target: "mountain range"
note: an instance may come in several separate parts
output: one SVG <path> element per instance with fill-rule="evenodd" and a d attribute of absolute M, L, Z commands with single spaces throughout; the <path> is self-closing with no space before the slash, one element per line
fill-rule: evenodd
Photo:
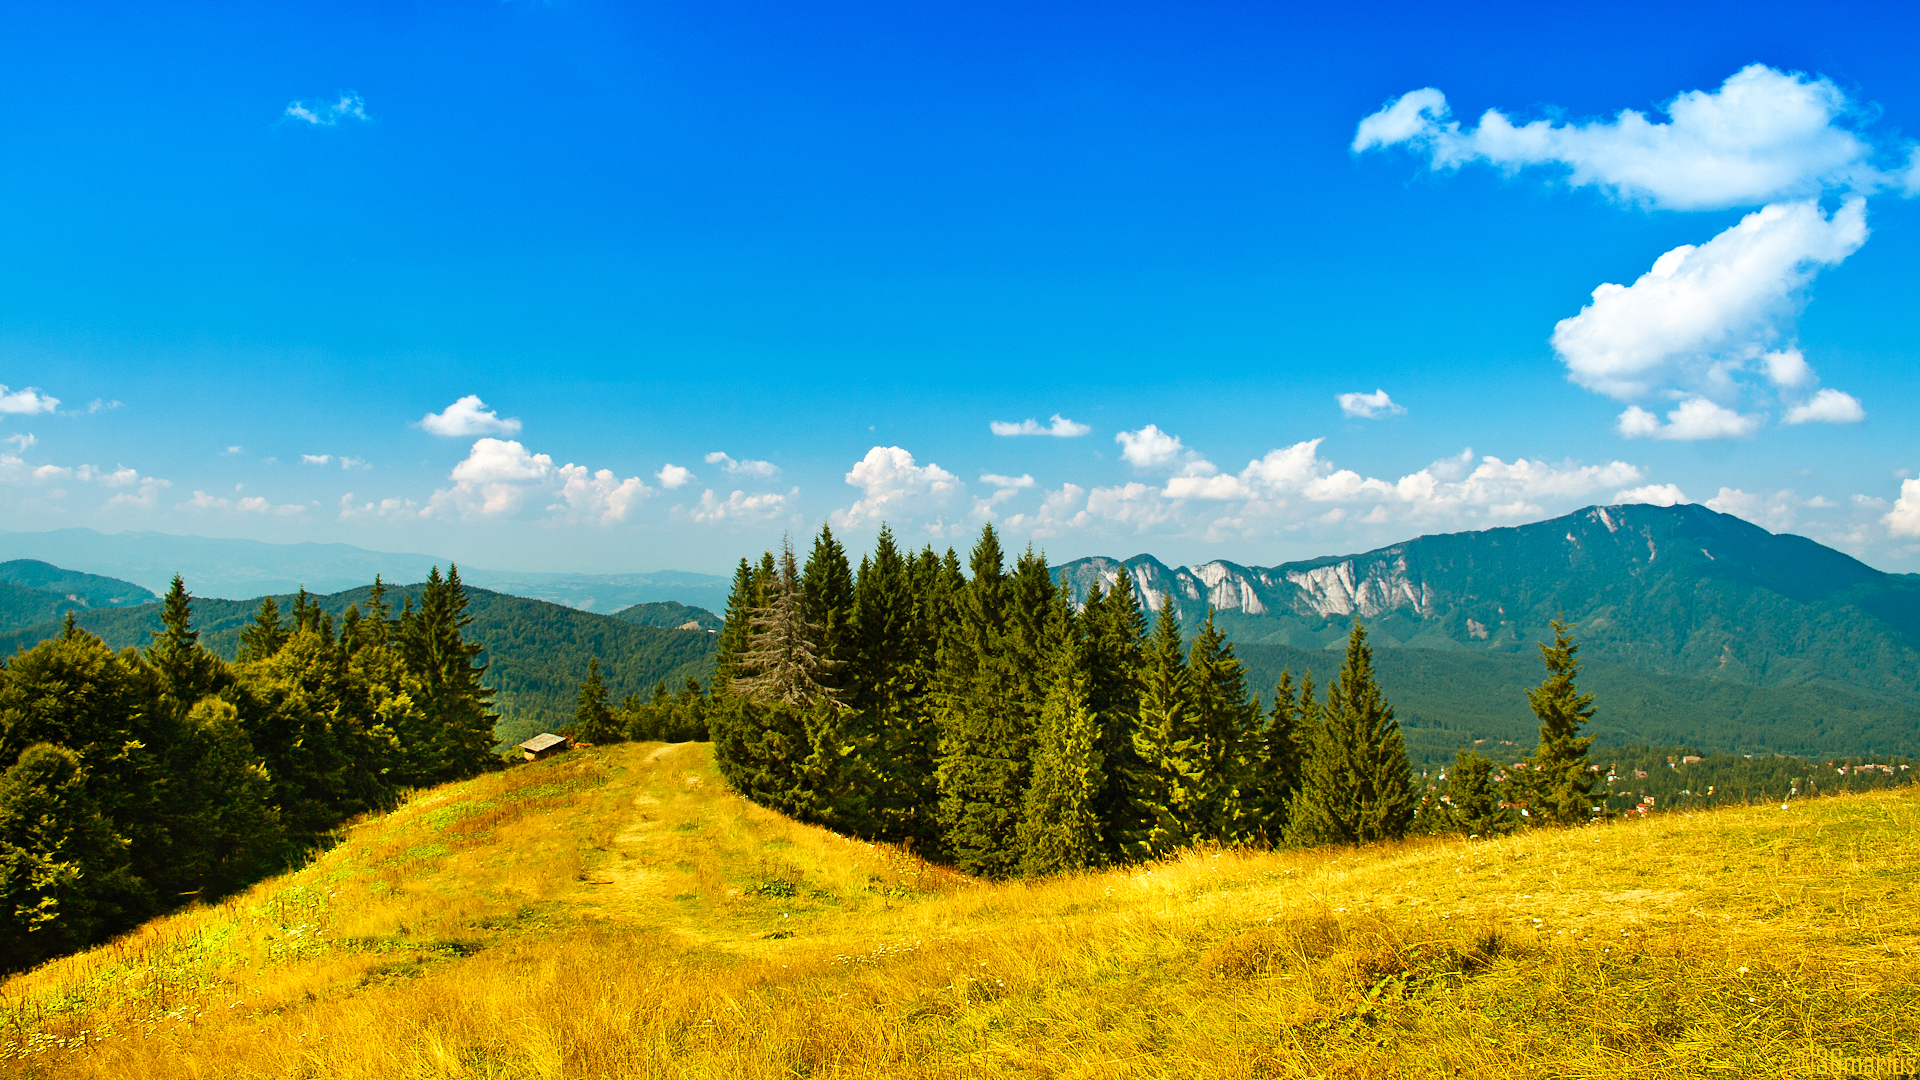
<path fill-rule="evenodd" d="M 1555 617 L 1573 624 L 1592 685 L 1608 687 L 1595 728 L 1605 741 L 1691 742 L 1724 750 L 1838 753 L 1851 750 L 1920 751 L 1920 576 L 1887 574 L 1802 536 L 1779 534 L 1700 506 L 1593 506 L 1559 518 L 1515 527 L 1422 537 L 1365 553 L 1257 568 L 1221 561 L 1172 568 L 1151 556 L 1080 559 L 1054 570 L 1077 603 L 1097 580 L 1106 589 L 1125 572 L 1151 610 L 1169 602 L 1189 631 L 1212 611 L 1252 670 L 1256 686 L 1270 686 L 1282 669 L 1333 674 L 1348 629 L 1356 619 L 1368 626 L 1385 690 L 1400 706 L 1410 745 L 1458 745 L 1467 735 L 1530 745 L 1531 717 L 1521 690 L 1541 676 L 1534 643 L 1549 639 Z"/>
<path fill-rule="evenodd" d="M 1920 755 L 1920 576 L 1887 574 L 1803 537 L 1778 534 L 1698 506 L 1594 506 L 1560 518 L 1511 528 L 1427 536 L 1365 553 L 1257 568 L 1223 561 L 1173 568 L 1151 556 L 1081 559 L 1053 568 L 1075 602 L 1126 572 L 1151 610 L 1170 602 L 1189 633 L 1212 611 L 1249 669 L 1249 685 L 1268 696 L 1283 670 L 1328 680 L 1352 622 L 1367 624 L 1383 691 L 1395 706 L 1416 764 L 1437 765 L 1466 744 L 1531 748 L 1536 724 L 1524 694 L 1543 674 L 1533 643 L 1549 638 L 1556 616 L 1573 625 L 1585 664 L 1581 685 L 1598 695 L 1598 746 L 1654 744 L 1746 753 Z M 565 723 L 590 658 L 599 657 L 616 697 L 709 675 L 725 582 L 702 574 L 516 575 L 512 588 L 484 587 L 463 567 L 474 600 L 475 636 L 487 650 L 503 713 L 502 738 Z M 152 590 L 98 572 L 106 555 L 155 569 L 189 558 L 232 558 L 229 581 L 264 580 L 286 568 L 366 575 L 317 599 L 336 614 L 364 597 L 372 573 L 408 569 L 408 558 L 340 545 L 288 545 L 68 529 L 86 573 L 22 559 L 0 565 L 0 656 L 53 634 L 66 609 L 115 647 L 144 644 L 160 623 Z M 242 600 L 197 598 L 196 617 L 210 647 L 229 657 L 259 601 L 257 592 Z M 616 605 L 617 601 L 676 588 L 719 597 L 706 607 L 670 597 Z"/>
<path fill-rule="evenodd" d="M 377 573 L 390 583 L 422 581 L 433 566 L 445 568 L 453 561 L 443 556 L 373 551 L 342 543 L 277 544 L 245 539 L 198 537 L 148 531 L 104 533 L 82 527 L 40 532 L 0 532 L 0 559 L 39 561 L 128 581 L 154 593 L 164 593 L 173 575 L 180 573 L 195 596 L 238 600 L 305 589 L 324 595 L 369 584 Z M 463 565 L 459 566 L 464 581 L 499 592 L 609 614 L 636 604 L 670 601 L 721 611 L 725 605 L 731 578 L 678 571 L 611 574 L 543 573 L 497 570 Z"/>

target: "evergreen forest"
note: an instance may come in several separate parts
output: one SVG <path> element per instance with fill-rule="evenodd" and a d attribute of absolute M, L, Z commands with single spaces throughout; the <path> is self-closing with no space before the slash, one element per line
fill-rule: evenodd
<path fill-rule="evenodd" d="M 1195 844 L 1307 845 L 1364 843 L 1429 830 L 1489 831 L 1515 813 L 1535 824 L 1582 822 L 1601 812 L 1583 726 L 1594 713 L 1593 699 L 1575 686 L 1577 647 L 1563 625 L 1541 650 L 1548 676 L 1528 697 L 1541 726 L 1541 746 L 1526 762 L 1504 770 L 1470 750 L 1455 765 L 1485 780 L 1464 803 L 1413 773 L 1392 707 L 1382 696 L 1364 626 L 1352 625 L 1339 669 L 1319 687 L 1310 672 L 1282 671 L 1264 702 L 1230 642 L 1209 616 L 1187 641 L 1169 604 L 1151 619 L 1124 573 L 1076 606 L 1031 548 L 1010 560 L 989 524 L 963 566 L 954 550 L 904 552 L 886 528 L 856 569 L 829 527 L 822 529 L 803 563 L 790 547 L 738 565 L 721 639 L 708 721 L 720 770 L 739 791 L 762 804 L 844 832 L 905 843 L 924 856 L 995 879 L 1149 860 Z"/>
<path fill-rule="evenodd" d="M 394 607 L 380 582 L 338 619 L 300 593 L 287 611 L 267 597 L 241 633 L 234 660 L 221 659 L 200 640 L 189 595 L 178 576 L 164 600 L 160 624 L 143 647 L 115 650 L 68 617 L 60 633 L 16 654 L 0 667 L 0 971 L 19 969 L 103 938 L 186 901 L 225 895 L 297 859 L 353 815 L 390 806 L 404 790 L 462 778 L 496 766 L 492 696 L 457 568 L 449 567 Z"/>

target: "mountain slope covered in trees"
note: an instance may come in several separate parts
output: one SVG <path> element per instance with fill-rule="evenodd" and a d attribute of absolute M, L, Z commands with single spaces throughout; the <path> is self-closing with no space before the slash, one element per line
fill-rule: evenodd
<path fill-rule="evenodd" d="M 1773 533 L 1740 519 L 1695 505 L 1591 507 L 1563 517 L 1518 527 L 1422 537 L 1367 553 L 1258 568 L 1219 561 L 1174 569 L 1145 554 L 1123 561 L 1089 557 L 1055 568 L 1056 576 L 1078 602 L 1096 580 L 1107 589 L 1123 569 L 1151 609 L 1168 597 L 1189 629 L 1213 609 L 1218 623 L 1243 645 L 1275 644 L 1310 650 L 1337 644 L 1355 617 L 1366 621 L 1378 646 L 1529 656 L 1557 615 L 1577 624 L 1587 659 L 1655 673 L 1764 687 L 1826 687 L 1886 698 L 1903 706 L 1920 705 L 1920 578 L 1884 573 L 1803 537 Z"/>
<path fill-rule="evenodd" d="M 577 687 L 586 679 L 590 662 L 597 658 L 609 690 L 616 701 L 630 694 L 648 698 L 661 680 L 677 691 L 688 678 L 705 679 L 711 672 L 715 638 L 711 633 L 646 626 L 549 603 L 467 587 L 473 623 L 467 634 L 480 645 L 501 720 L 495 735 L 509 744 L 542 730 L 553 730 L 572 721 Z M 195 624 L 207 649 L 227 661 L 236 657 L 242 632 L 260 606 L 260 598 L 238 601 L 199 598 L 194 601 Z M 76 612 L 76 623 L 116 649 L 144 646 L 162 625 L 160 604 Z M 42 621 L 0 633 L 0 655 L 8 655 L 60 633 L 59 622 Z M 366 605 L 369 586 L 310 598 L 316 606 L 338 619 L 351 604 Z M 410 596 L 417 601 L 422 585 L 388 587 L 388 602 L 398 607 Z M 282 610 L 291 610 L 294 594 L 273 597 Z"/>

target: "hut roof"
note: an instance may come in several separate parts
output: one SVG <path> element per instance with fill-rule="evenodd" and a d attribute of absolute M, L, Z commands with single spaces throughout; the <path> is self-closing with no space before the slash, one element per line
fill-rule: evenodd
<path fill-rule="evenodd" d="M 564 743 L 568 740 L 563 736 L 546 733 L 542 733 L 519 744 L 518 747 L 527 751 L 536 753 Z"/>

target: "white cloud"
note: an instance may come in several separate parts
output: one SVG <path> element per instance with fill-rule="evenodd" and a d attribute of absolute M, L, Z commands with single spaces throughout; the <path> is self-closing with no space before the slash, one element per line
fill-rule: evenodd
<path fill-rule="evenodd" d="M 1891 535 L 1903 537 L 1920 537 L 1920 479 L 1907 479 L 1902 482 L 1900 496 L 1882 519 Z"/>
<path fill-rule="evenodd" d="M 538 498 L 548 498 L 545 509 L 567 520 L 591 520 L 606 524 L 624 520 L 637 503 L 654 492 L 637 477 L 620 478 L 610 469 L 593 470 L 571 463 L 555 467 L 551 455 L 531 453 L 518 441 L 481 438 L 473 444 L 466 458 L 450 471 L 451 487 L 435 491 L 420 514 L 423 518 L 455 514 L 464 519 L 512 516 Z M 371 511 L 371 504 L 355 513 Z"/>
<path fill-rule="evenodd" d="M 654 492 L 637 477 L 619 479 L 613 471 L 606 469 L 590 472 L 586 467 L 568 464 L 557 470 L 561 480 L 560 501 L 550 506 L 549 510 L 562 510 L 571 518 L 593 518 L 605 523 L 625 520 L 628 513 L 638 502 Z"/>
<path fill-rule="evenodd" d="M 1594 289 L 1592 303 L 1556 325 L 1551 341 L 1574 382 L 1622 401 L 1666 390 L 1724 396 L 1737 390 L 1736 374 L 1755 364 L 1777 379 L 1805 383 L 1804 360 L 1766 352 L 1790 327 L 1802 303 L 1803 291 L 1820 269 L 1840 263 L 1867 239 L 1864 201 L 1855 197 L 1828 218 L 1814 202 L 1769 205 L 1700 246 L 1685 245 L 1665 253 L 1631 286 L 1606 283 Z"/>
<path fill-rule="evenodd" d="M 27 387 L 17 391 L 12 391 L 4 384 L 0 384 L 0 414 L 21 415 L 31 415 L 54 412 L 58 408 L 59 399 L 47 395 L 32 387 Z"/>
<path fill-rule="evenodd" d="M 137 482 L 137 489 L 133 491 L 122 491 L 107 499 L 107 506 L 123 505 L 141 509 L 150 509 L 154 506 L 159 492 L 172 486 L 171 481 L 152 477 L 142 477 Z"/>
<path fill-rule="evenodd" d="M 1138 469 L 1158 468 L 1186 458 L 1189 454 L 1179 438 L 1163 432 L 1155 424 L 1149 424 L 1135 432 L 1122 431 L 1116 434 L 1115 441 L 1122 445 L 1122 458 Z"/>
<path fill-rule="evenodd" d="M 786 512 L 790 502 L 799 493 L 797 488 L 785 494 L 764 492 L 750 494 L 736 489 L 725 500 L 717 498 L 711 489 L 704 491 L 698 504 L 690 513 L 691 520 L 697 523 L 715 523 L 727 520 L 754 522 L 774 520 Z"/>
<path fill-rule="evenodd" d="M 1071 483 L 1066 483 L 1058 490 L 1045 493 L 1038 511 L 1032 514 L 1015 515 L 1004 522 L 1007 529 L 1026 532 L 1038 540 L 1062 535 L 1071 529 L 1084 528 L 1092 520 L 1084 506 L 1089 494 L 1086 489 Z"/>
<path fill-rule="evenodd" d="M 1670 506 L 1690 502 L 1678 486 L 1671 483 L 1666 484 L 1647 485 L 1620 491 L 1614 495 L 1613 502 L 1619 504 L 1648 504 L 1660 506 Z"/>
<path fill-rule="evenodd" d="M 245 496 L 232 499 L 210 495 L 202 490 L 195 490 L 191 498 L 176 505 L 176 509 L 193 510 L 232 510 L 240 513 L 285 516 L 294 516 L 304 513 L 306 508 L 298 504 L 283 504 L 276 506 L 267 499 L 259 496 Z"/>
<path fill-rule="evenodd" d="M 850 506 L 832 514 L 833 523 L 842 527 L 855 527 L 869 522 L 886 520 L 890 515 L 907 518 L 942 506 L 965 486 L 956 476 L 931 462 L 918 466 L 910 452 L 898 446 L 887 447 L 875 446 L 845 475 L 846 483 L 862 490 L 862 496 Z"/>
<path fill-rule="evenodd" d="M 431 434 L 453 437 L 517 433 L 522 425 L 519 419 L 499 417 L 496 412 L 488 408 L 478 395 L 467 395 L 460 398 L 440 413 L 429 413 L 418 422 L 418 426 Z"/>
<path fill-rule="evenodd" d="M 980 478 L 981 482 L 1005 490 L 1014 490 L 1027 489 L 1036 486 L 1036 482 L 1032 476 L 1024 474 L 1018 477 L 1012 477 L 990 473 L 981 473 Z"/>
<path fill-rule="evenodd" d="M 1649 438 L 1684 441 L 1751 438 L 1764 421 L 1764 417 L 1740 414 L 1704 398 L 1694 397 L 1681 401 L 1677 407 L 1667 413 L 1668 423 L 1663 425 L 1654 414 L 1637 406 L 1631 406 L 1620 414 L 1616 423 L 1616 431 L 1625 438 Z"/>
<path fill-rule="evenodd" d="M 327 454 L 312 455 L 306 454 L 301 455 L 303 463 L 325 466 L 333 460 L 331 455 Z"/>
<path fill-rule="evenodd" d="M 781 470 L 769 461 L 748 459 L 737 461 L 724 452 L 716 451 L 707 454 L 704 459 L 708 464 L 719 465 L 730 475 L 740 475 L 763 479 L 774 479 L 780 475 Z"/>
<path fill-rule="evenodd" d="M 89 414 L 115 410 L 122 407 L 123 403 L 118 400 L 107 400 L 96 398 L 89 403 L 87 410 Z"/>
<path fill-rule="evenodd" d="M 31 433 L 16 433 L 0 441 L 15 448 L 17 451 L 24 452 L 37 444 L 37 438 Z"/>
<path fill-rule="evenodd" d="M 1441 91 L 1427 87 L 1402 96 L 1359 123 L 1351 148 L 1355 152 L 1400 145 L 1425 153 L 1436 171 L 1482 161 L 1512 172 L 1532 165 L 1562 168 L 1570 185 L 1596 187 L 1621 200 L 1674 209 L 1721 209 L 1817 195 L 1830 190 L 1872 191 L 1896 181 L 1871 165 L 1875 147 L 1843 125 L 1857 112 L 1845 94 L 1829 80 L 1752 64 L 1729 77 L 1717 91 L 1688 91 L 1666 104 L 1667 123 L 1654 122 L 1638 110 L 1624 110 L 1609 121 L 1570 122 L 1542 119 L 1519 125 L 1497 110 L 1489 109 L 1470 130 L 1449 119 L 1450 109 Z"/>
<path fill-rule="evenodd" d="M 223 452 L 224 455 L 237 455 L 243 452 L 243 447 L 239 445 L 233 445 L 227 447 Z"/>
<path fill-rule="evenodd" d="M 331 103 L 322 102 L 310 104 L 303 100 L 289 103 L 284 110 L 284 117 L 302 121 L 315 126 L 334 126 L 344 119 L 354 119 L 365 122 L 371 119 L 365 111 L 364 103 L 360 95 L 351 91 L 344 91 Z"/>
<path fill-rule="evenodd" d="M 670 489 L 680 488 L 692 480 L 694 476 L 689 469 L 668 462 L 656 473 L 656 477 L 660 482 L 663 488 Z"/>
<path fill-rule="evenodd" d="M 1048 426 L 1043 426 L 1031 417 L 1019 423 L 999 421 L 991 421 L 990 429 L 994 435 L 1003 437 L 1024 436 L 1081 437 L 1091 432 L 1091 426 L 1065 418 L 1060 413 L 1054 413 Z"/>
<path fill-rule="evenodd" d="M 1847 393 L 1831 388 L 1823 388 L 1816 393 L 1808 400 L 1789 408 L 1782 421 L 1789 425 L 1813 422 L 1844 424 L 1864 422 L 1865 412 L 1859 401 Z"/>
<path fill-rule="evenodd" d="M 415 500 L 397 497 L 387 498 L 377 503 L 371 501 L 356 506 L 353 493 L 349 492 L 341 496 L 339 518 L 343 520 L 368 517 L 392 519 L 401 519 L 421 516 L 419 507 Z"/>
<path fill-rule="evenodd" d="M 1801 502 L 1792 490 L 1782 490 L 1770 495 L 1746 492 L 1739 489 L 1722 486 L 1714 497 L 1706 501 L 1703 505 L 1718 512 L 1734 515 L 1776 532 L 1791 530 L 1798 522 L 1798 510 L 1802 506 L 1818 509 L 1828 508 L 1834 505 L 1823 498 L 1817 497 Z"/>
<path fill-rule="evenodd" d="M 1377 389 L 1372 394 L 1354 393 L 1345 393 L 1338 395 L 1338 400 L 1344 414 L 1350 417 L 1370 419 L 1403 414 L 1407 411 L 1403 406 L 1393 402 L 1385 390 Z"/>

